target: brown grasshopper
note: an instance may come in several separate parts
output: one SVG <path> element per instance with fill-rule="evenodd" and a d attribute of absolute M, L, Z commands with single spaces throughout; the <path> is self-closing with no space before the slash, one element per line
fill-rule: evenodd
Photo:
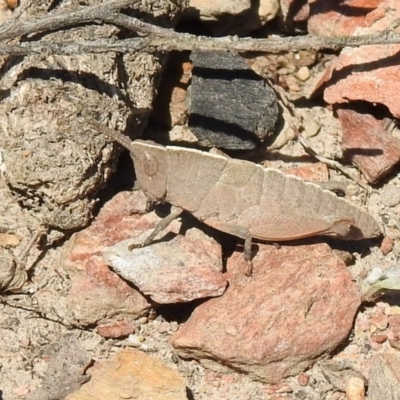
<path fill-rule="evenodd" d="M 286 241 L 320 235 L 339 237 L 350 240 L 356 240 L 375 237 L 381 234 L 379 226 L 371 216 L 329 191 L 322 189 L 317 185 L 283 173 L 248 161 L 240 160 L 192 149 L 161 145 L 140 140 L 130 141 L 127 137 L 100 124 L 91 121 L 92 127 L 119 143 L 130 151 L 139 185 L 151 202 L 169 202 L 173 207 L 170 214 L 157 226 L 152 234 L 144 241 L 143 245 L 148 245 L 160 231 L 185 210 L 207 225 L 245 240 L 245 257 L 250 263 L 252 238 L 275 242 Z"/>

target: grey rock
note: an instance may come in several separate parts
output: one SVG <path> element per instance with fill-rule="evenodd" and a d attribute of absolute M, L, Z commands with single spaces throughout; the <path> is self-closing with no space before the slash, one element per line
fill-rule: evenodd
<path fill-rule="evenodd" d="M 279 114 L 275 93 L 264 82 L 245 62 L 239 55 L 231 53 L 194 51 L 190 56 L 193 62 L 192 81 L 190 88 L 190 98 L 188 126 L 198 139 L 200 145 L 234 150 L 255 148 L 262 141 L 272 133 Z"/>

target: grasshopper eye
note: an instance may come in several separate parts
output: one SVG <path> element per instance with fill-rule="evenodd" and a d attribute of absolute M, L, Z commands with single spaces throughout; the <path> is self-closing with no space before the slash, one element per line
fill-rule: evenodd
<path fill-rule="evenodd" d="M 152 177 L 158 173 L 159 169 L 159 163 L 156 156 L 150 152 L 145 151 L 144 156 L 144 166 L 143 164 L 145 174 L 151 178 Z"/>

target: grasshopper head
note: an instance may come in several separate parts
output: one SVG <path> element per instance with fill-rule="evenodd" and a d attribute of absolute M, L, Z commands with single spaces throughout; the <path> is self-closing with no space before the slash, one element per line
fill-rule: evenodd
<path fill-rule="evenodd" d="M 141 189 L 143 190 L 150 201 L 161 201 L 165 198 L 169 168 L 169 160 L 167 150 L 163 146 L 139 140 L 137 140 L 131 143 L 131 154 L 134 164 L 137 180 Z"/>

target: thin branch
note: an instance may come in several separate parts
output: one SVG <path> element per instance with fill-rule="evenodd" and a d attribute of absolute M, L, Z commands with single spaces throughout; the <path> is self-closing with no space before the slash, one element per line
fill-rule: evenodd
<path fill-rule="evenodd" d="M 50 30 L 66 28 L 74 25 L 88 22 L 92 22 L 96 20 L 102 21 L 110 17 L 110 15 L 124 8 L 130 7 L 134 8 L 141 4 L 142 0 L 111 0 L 104 3 L 80 8 L 76 11 L 71 11 L 51 14 L 48 16 L 32 20 L 25 21 L 12 19 L 0 26 L 0 41 L 11 39 L 24 35 Z"/>
<path fill-rule="evenodd" d="M 392 32 L 380 32 L 373 35 L 342 37 L 329 37 L 313 35 L 280 38 L 280 37 L 264 39 L 240 38 L 230 36 L 218 38 L 198 37 L 193 35 L 177 33 L 173 35 L 174 40 L 169 36 L 160 37 L 156 36 L 135 38 L 122 40 L 103 39 L 78 43 L 74 42 L 53 43 L 49 42 L 25 42 L 18 45 L 0 45 L 0 55 L 49 54 L 57 54 L 62 55 L 92 53 L 104 53 L 111 52 L 130 53 L 140 51 L 145 51 L 149 52 L 179 50 L 235 51 L 240 52 L 250 51 L 274 53 L 314 49 L 338 49 L 344 47 L 356 47 L 364 45 L 391 44 L 400 44 L 400 34 Z"/>
<path fill-rule="evenodd" d="M 174 30 L 161 27 L 147 23 L 136 18 L 132 17 L 119 13 L 115 13 L 110 15 L 106 15 L 101 18 L 103 22 L 122 27 L 123 27 L 134 32 L 144 33 L 148 35 L 152 35 L 166 37 L 180 37 L 179 33 L 174 31 Z"/>

